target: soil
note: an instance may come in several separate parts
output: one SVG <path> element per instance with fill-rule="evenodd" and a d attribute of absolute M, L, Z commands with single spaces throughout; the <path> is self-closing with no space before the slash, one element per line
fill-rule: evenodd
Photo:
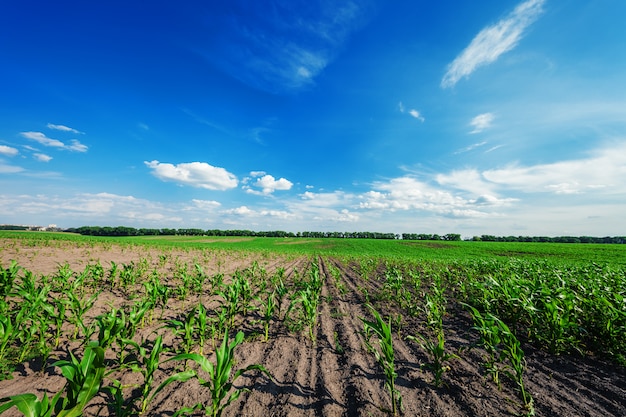
<path fill-rule="evenodd" d="M 272 374 L 271 378 L 257 371 L 247 372 L 234 382 L 235 387 L 249 389 L 223 411 L 225 416 L 388 416 L 391 405 L 382 370 L 365 344 L 360 317 L 371 317 L 365 305 L 365 288 L 370 295 L 379 290 L 381 285 L 375 277 L 365 281 L 351 266 L 334 259 L 326 258 L 321 261 L 321 274 L 325 276 L 314 343 L 305 331 L 291 332 L 283 318 L 289 302 L 286 297 L 281 307 L 282 316 L 271 323 L 269 342 L 263 341 L 259 310 L 237 318 L 236 329 L 246 333 L 246 341 L 237 348 L 235 370 L 253 364 L 261 364 Z M 404 317 L 402 327 L 394 336 L 397 379 L 396 386 L 402 398 L 403 416 L 519 416 L 525 412 L 514 382 L 503 376 L 500 389 L 487 375 L 482 365 L 486 353 L 478 347 L 470 348 L 477 340 L 469 314 L 451 305 L 444 321 L 446 348 L 459 357 L 449 361 L 441 386 L 435 386 L 426 351 L 405 336 L 425 332 L 423 318 Z M 24 268 L 37 274 L 53 274 L 66 263 L 75 271 L 81 271 L 86 265 L 99 262 L 107 269 L 113 262 L 120 264 L 147 262 L 165 276 L 172 277 L 175 263 L 200 263 L 207 274 L 223 273 L 227 282 L 235 271 L 250 267 L 255 262 L 271 274 L 284 267 L 286 283 L 300 279 L 310 259 L 224 251 L 151 249 L 141 246 L 81 246 L 74 243 L 58 243 L 49 247 L 26 247 L 13 240 L 0 241 L 0 266 L 7 267 L 13 258 Z M 523 344 L 527 365 L 524 377 L 526 389 L 532 394 L 536 416 L 626 416 L 626 369 L 603 358 L 577 355 L 550 355 L 532 345 Z M 65 381 L 58 368 L 50 365 L 57 359 L 67 359 L 69 351 L 80 352 L 81 341 L 71 341 L 66 337 L 45 365 L 36 358 L 17 366 L 9 379 L 0 381 L 0 397 L 32 392 L 40 398 L 45 393 L 51 396 L 63 389 Z M 209 391 L 193 380 L 171 384 L 155 396 L 145 415 L 170 417 L 180 408 L 211 400 Z M 154 340 L 157 334 L 163 335 L 165 346 L 173 351 L 180 342 L 163 324 L 171 319 L 179 319 L 200 301 L 210 310 L 219 305 L 219 297 L 207 295 L 193 295 L 183 300 L 171 298 L 160 318 L 140 329 L 135 339 Z M 87 314 L 89 321 L 114 306 L 133 304 L 127 293 L 102 287 L 95 305 Z M 109 393 L 101 392 L 84 411 L 87 416 L 114 416 Z M 111 374 L 105 383 L 116 377 L 128 388 L 123 393 L 128 399 L 140 394 L 136 387 L 144 380 L 139 373 L 126 372 Z M 175 353 L 163 353 L 154 387 L 182 368 L 180 363 L 163 361 Z M 393 305 L 383 305 L 381 313 L 393 316 L 399 312 Z M 208 358 L 214 361 L 213 346 L 209 340 L 204 348 Z M 21 415 L 13 408 L 3 415 Z M 339 282 L 330 269 L 341 272 Z M 113 360 L 112 352 L 106 358 Z"/>

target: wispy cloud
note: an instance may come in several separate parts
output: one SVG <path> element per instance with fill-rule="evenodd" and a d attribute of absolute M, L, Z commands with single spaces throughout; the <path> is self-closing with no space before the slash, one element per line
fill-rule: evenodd
<path fill-rule="evenodd" d="M 235 188 L 238 184 L 237 177 L 233 174 L 220 167 L 216 167 L 204 162 L 199 162 L 181 163 L 176 165 L 168 163 L 162 163 L 156 160 L 148 162 L 144 161 L 145 165 L 152 170 L 152 175 L 164 181 L 177 183 L 194 187 L 212 190 L 225 190 Z"/>
<path fill-rule="evenodd" d="M 471 151 L 475 149 L 483 146 L 487 144 L 486 140 L 481 142 L 475 143 L 470 145 L 455 152 L 453 153 L 455 154 L 459 154 Z"/>
<path fill-rule="evenodd" d="M 25 171 L 25 169 L 21 167 L 13 165 L 8 164 L 4 164 L 0 159 L 0 174 L 12 174 L 21 172 Z"/>
<path fill-rule="evenodd" d="M 503 168 L 483 171 L 482 176 L 488 181 L 511 190 L 518 190 L 529 193 L 617 195 L 626 194 L 626 142 L 612 147 L 598 150 L 587 158 L 568 160 L 551 163 L 528 166 L 521 166 L 515 165 Z"/>
<path fill-rule="evenodd" d="M 219 42 L 211 51 L 206 53 L 207 57 L 226 72 L 249 86 L 274 93 L 280 93 L 294 91 L 313 84 L 315 79 L 333 60 L 351 34 L 365 23 L 371 10 L 367 5 L 370 1 L 322 2 L 308 3 L 306 7 L 295 7 L 290 3 L 272 2 L 271 7 L 264 2 L 251 3 L 241 0 L 233 0 L 232 4 L 239 4 L 246 9 L 246 18 L 235 12 L 218 12 L 211 17 L 213 26 L 219 27 Z"/>
<path fill-rule="evenodd" d="M 407 111 L 403 103 L 399 102 L 398 104 L 398 108 L 401 113 L 407 113 L 412 117 L 422 122 L 426 121 L 425 120 L 425 119 L 421 113 L 421 112 L 415 109 L 411 109 Z"/>
<path fill-rule="evenodd" d="M 33 156 L 37 161 L 44 162 L 48 162 L 53 159 L 51 156 L 45 154 L 39 153 L 34 153 Z"/>
<path fill-rule="evenodd" d="M 25 138 L 32 140 L 44 146 L 58 149 L 65 150 L 73 151 L 82 153 L 87 151 L 88 147 L 77 140 L 71 140 L 69 145 L 57 139 L 49 138 L 45 134 L 41 132 L 30 131 L 28 132 L 21 132 L 20 135 Z"/>
<path fill-rule="evenodd" d="M 0 145 L 0 155 L 8 156 L 10 157 L 15 156 L 19 154 L 19 150 L 15 148 L 8 146 L 4 145 Z"/>
<path fill-rule="evenodd" d="M 82 132 L 76 129 L 63 125 L 58 125 L 50 123 L 48 123 L 47 126 L 49 129 L 62 131 L 65 132 L 69 132 L 77 134 L 84 134 L 84 132 Z"/>
<path fill-rule="evenodd" d="M 469 134 L 474 134 L 479 133 L 491 127 L 494 119 L 495 119 L 495 115 L 489 112 L 487 113 L 480 114 L 476 116 L 470 121 L 470 125 L 474 128 Z"/>
<path fill-rule="evenodd" d="M 509 15 L 496 23 L 481 30 L 471 42 L 467 48 L 449 64 L 446 72 L 441 82 L 443 88 L 453 87 L 461 78 L 468 76 L 481 66 L 489 64 L 495 61 L 503 54 L 515 48 L 527 29 L 538 17 L 542 12 L 542 7 L 546 0 L 526 0 L 518 5 Z"/>

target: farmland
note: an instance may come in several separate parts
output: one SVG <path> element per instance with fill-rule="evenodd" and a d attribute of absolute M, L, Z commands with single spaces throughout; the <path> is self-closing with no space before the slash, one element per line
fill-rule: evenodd
<path fill-rule="evenodd" d="M 626 245 L 549 244 L 477 242 L 416 242 L 339 239 L 304 239 L 173 237 L 94 238 L 62 234 L 2 232 L 0 236 L 0 309 L 0 396 L 6 405 L 56 401 L 56 415 L 115 415 L 172 415 L 176 412 L 217 415 L 337 416 L 386 415 L 436 416 L 551 415 L 593 416 L 626 415 Z M 216 370 L 232 367 L 231 379 L 217 378 Z M 21 415 L 15 405 L 2 415 Z"/>

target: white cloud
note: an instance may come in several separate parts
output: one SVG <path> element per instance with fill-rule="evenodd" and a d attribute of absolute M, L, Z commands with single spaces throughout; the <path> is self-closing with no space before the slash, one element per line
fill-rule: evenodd
<path fill-rule="evenodd" d="M 273 3 L 271 13 L 267 13 L 267 5 L 233 0 L 247 10 L 247 18 L 243 19 L 237 14 L 216 12 L 210 17 L 212 25 L 219 28 L 220 34 L 229 43 L 226 47 L 206 52 L 226 73 L 255 88 L 276 93 L 295 91 L 313 84 L 316 77 L 328 66 L 353 32 L 363 25 L 372 9 L 362 2 L 313 2 L 304 7 L 294 8 L 288 3 Z"/>
<path fill-rule="evenodd" d="M 474 127 L 470 134 L 479 133 L 488 128 L 490 128 L 495 117 L 493 113 L 486 113 L 480 114 L 476 116 L 470 121 L 470 126 Z"/>
<path fill-rule="evenodd" d="M 467 48 L 449 64 L 441 83 L 442 88 L 452 87 L 462 78 L 468 76 L 479 67 L 494 62 L 503 54 L 515 48 L 527 29 L 538 17 L 542 12 L 542 6 L 546 0 L 527 0 L 518 5 L 509 15 L 496 23 L 481 30 L 471 42 Z"/>
<path fill-rule="evenodd" d="M 10 174 L 17 173 L 25 171 L 24 168 L 18 166 L 3 164 L 1 160 L 0 163 L 0 174 Z"/>
<path fill-rule="evenodd" d="M 421 113 L 421 112 L 415 109 L 410 109 L 408 112 L 409 115 L 418 120 L 424 123 L 425 119 Z M 403 103 L 399 101 L 398 106 L 398 110 L 402 113 L 403 113 L 407 112 L 405 107 Z"/>
<path fill-rule="evenodd" d="M 266 216 L 273 217 L 285 220 L 291 220 L 296 218 L 296 215 L 290 212 L 282 210 L 262 210 L 259 214 L 263 216 Z"/>
<path fill-rule="evenodd" d="M 213 166 L 207 163 L 199 162 L 182 163 L 175 165 L 168 163 L 162 163 L 156 160 L 150 162 L 144 161 L 144 164 L 151 169 L 154 176 L 164 181 L 170 181 L 185 185 L 212 190 L 225 190 L 235 188 L 238 183 L 236 176 L 222 168 Z"/>
<path fill-rule="evenodd" d="M 455 152 L 453 153 L 458 154 L 459 154 L 471 151 L 475 149 L 483 146 L 487 144 L 486 140 L 481 142 L 475 143 L 470 145 Z"/>
<path fill-rule="evenodd" d="M 265 171 L 251 171 L 250 174 L 251 177 L 261 177 L 267 174 L 266 173 Z"/>
<path fill-rule="evenodd" d="M 248 206 L 242 206 L 232 209 L 225 210 L 224 213 L 231 214 L 233 214 L 241 216 L 246 216 L 254 214 L 255 212 L 247 207 Z"/>
<path fill-rule="evenodd" d="M 411 109 L 409 112 L 410 115 L 415 118 L 422 122 L 426 121 L 424 120 L 426 119 L 422 116 L 420 112 L 414 109 Z"/>
<path fill-rule="evenodd" d="M 484 179 L 505 188 L 530 193 L 580 194 L 587 193 L 611 195 L 617 195 L 626 193 L 626 143 L 595 151 L 590 157 L 574 160 L 569 160 L 531 166 L 520 166 L 514 165 L 504 168 L 487 170 L 482 173 Z"/>
<path fill-rule="evenodd" d="M 213 200 L 205 200 L 193 199 L 192 202 L 194 205 L 194 207 L 203 210 L 213 210 L 221 206 L 221 203 L 218 202 Z"/>
<path fill-rule="evenodd" d="M 263 193 L 268 194 L 278 190 L 286 191 L 292 188 L 293 184 L 292 182 L 284 178 L 281 178 L 277 180 L 271 175 L 265 175 L 257 180 L 254 185 L 258 187 L 262 188 Z"/>
<path fill-rule="evenodd" d="M 77 140 L 72 140 L 70 145 L 67 145 L 63 142 L 57 139 L 49 138 L 43 133 L 39 132 L 30 131 L 28 132 L 21 132 L 20 135 L 25 138 L 35 141 L 44 146 L 65 150 L 80 152 L 86 152 L 88 149 L 88 147 Z"/>
<path fill-rule="evenodd" d="M 78 134 L 84 134 L 84 133 L 76 129 L 62 125 L 59 125 L 48 123 L 47 126 L 49 129 L 56 130 Z"/>
<path fill-rule="evenodd" d="M 626 142 L 593 151 L 588 157 L 527 166 L 515 164 L 503 168 L 489 169 L 481 172 L 475 169 L 468 169 L 453 171 L 447 174 L 438 174 L 435 179 L 439 185 L 469 192 L 473 195 L 496 195 L 504 193 L 519 192 L 530 194 L 538 193 L 561 194 L 592 194 L 596 196 L 626 194 Z"/>
<path fill-rule="evenodd" d="M 53 159 L 51 156 L 44 154 L 40 153 L 37 153 L 33 154 L 33 156 L 37 161 L 44 162 L 48 162 Z"/>
<path fill-rule="evenodd" d="M 9 156 L 15 156 L 19 154 L 19 153 L 18 149 L 8 146 L 4 145 L 0 145 L 0 155 Z"/>
<path fill-rule="evenodd" d="M 499 215 L 493 209 L 507 205 L 516 200 L 503 199 L 488 194 L 472 198 L 460 196 L 447 189 L 435 187 L 409 176 L 392 179 L 386 182 L 378 182 L 373 185 L 374 189 L 361 196 L 360 208 L 375 211 L 397 212 L 406 211 L 418 211 L 446 217 L 482 218 L 492 215 Z"/>

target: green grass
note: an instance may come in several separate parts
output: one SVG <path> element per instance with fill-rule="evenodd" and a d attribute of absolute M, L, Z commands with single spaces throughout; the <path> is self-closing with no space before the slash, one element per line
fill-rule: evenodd
<path fill-rule="evenodd" d="M 95 237 L 64 233 L 0 231 L 0 238 L 24 239 L 27 246 L 52 246 L 61 241 L 70 241 L 89 246 L 98 243 L 109 243 L 133 245 L 137 244 L 161 247 L 171 247 L 195 249 L 216 249 L 240 251 L 266 251 L 278 253 L 311 255 L 315 254 L 345 257 L 366 257 L 414 260 L 450 261 L 513 258 L 526 259 L 542 259 L 558 263 L 573 264 L 594 262 L 603 264 L 626 265 L 626 245 L 604 244 L 524 243 L 526 242 L 414 241 L 362 239 L 308 238 L 225 237 L 201 236 L 149 236 L 127 237 Z"/>

